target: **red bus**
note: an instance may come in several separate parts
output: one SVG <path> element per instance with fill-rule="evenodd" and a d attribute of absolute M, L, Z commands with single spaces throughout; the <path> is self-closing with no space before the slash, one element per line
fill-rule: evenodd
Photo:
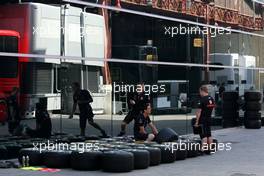
<path fill-rule="evenodd" d="M 0 123 L 4 122 L 7 118 L 7 108 L 4 100 L 8 95 L 11 92 L 12 88 L 16 87 L 19 88 L 20 78 L 19 74 L 20 70 L 20 66 L 18 57 L 2 56 L 0 56 Z M 17 53 L 19 53 L 20 49 L 20 36 L 18 32 L 9 30 L 0 30 L 0 52 Z"/>

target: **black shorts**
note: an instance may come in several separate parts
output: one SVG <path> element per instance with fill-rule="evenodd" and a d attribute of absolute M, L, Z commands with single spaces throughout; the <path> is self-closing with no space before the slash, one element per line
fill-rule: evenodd
<path fill-rule="evenodd" d="M 85 127 L 86 129 L 87 121 L 92 122 L 93 122 L 93 119 L 94 115 L 89 113 L 81 113 L 79 117 L 79 122 L 80 128 L 84 129 Z"/>
<path fill-rule="evenodd" d="M 134 109 L 132 109 L 132 111 L 131 109 L 125 117 L 123 121 L 124 122 L 127 124 L 128 124 L 132 121 L 139 115 L 139 111 L 138 111 Z"/>
<path fill-rule="evenodd" d="M 203 121 L 205 122 L 200 123 L 202 127 L 202 133 L 200 134 L 200 138 L 203 139 L 204 138 L 208 138 L 212 136 L 211 133 L 211 123 L 208 121 Z"/>
<path fill-rule="evenodd" d="M 144 134 L 140 133 L 138 134 L 134 134 L 135 140 L 138 141 L 143 141 L 147 140 L 149 134 Z"/>

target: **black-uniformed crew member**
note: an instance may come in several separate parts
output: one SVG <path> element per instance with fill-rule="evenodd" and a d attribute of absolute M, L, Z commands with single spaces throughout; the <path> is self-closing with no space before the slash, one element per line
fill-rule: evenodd
<path fill-rule="evenodd" d="M 7 101 L 8 111 L 8 128 L 10 134 L 11 132 L 11 135 L 14 131 L 19 125 L 21 120 L 19 115 L 20 115 L 18 100 L 19 90 L 17 87 L 14 87 L 11 92 L 9 96 L 7 98 L 6 103 Z"/>
<path fill-rule="evenodd" d="M 219 88 L 219 96 L 221 99 L 222 101 L 223 97 L 223 93 L 225 92 L 225 85 L 226 84 L 222 83 Z"/>
<path fill-rule="evenodd" d="M 196 113 L 196 121 L 195 126 L 197 126 L 201 125 L 202 129 L 200 136 L 202 140 L 203 145 L 211 146 L 212 142 L 213 142 L 211 132 L 211 118 L 212 112 L 215 107 L 215 102 L 213 98 L 208 94 L 208 88 L 204 85 L 205 86 L 201 86 L 199 91 L 201 98 L 198 109 Z"/>
<path fill-rule="evenodd" d="M 126 126 L 132 121 L 139 115 L 140 111 L 142 111 L 145 104 L 150 103 L 150 96 L 146 95 L 145 96 L 144 88 L 144 84 L 140 84 L 141 88 L 140 87 L 141 92 L 128 92 L 127 97 L 127 103 L 129 108 L 129 112 L 128 113 L 125 117 L 121 125 L 121 131 L 118 135 L 118 136 L 122 136 L 125 135 L 126 131 Z"/>
<path fill-rule="evenodd" d="M 80 88 L 80 84 L 76 82 L 72 84 L 72 88 L 74 92 L 73 98 L 74 102 L 71 115 L 70 114 L 69 119 L 71 119 L 73 118 L 73 114 L 75 113 L 77 105 L 78 105 L 80 112 L 79 120 L 80 128 L 80 134 L 81 136 L 85 136 L 85 131 L 87 120 L 90 125 L 97 129 L 102 133 L 102 137 L 107 137 L 107 135 L 105 131 L 96 123 L 94 122 L 93 118 L 94 116 L 92 108 L 90 104 L 91 103 L 93 102 L 93 99 L 88 90 L 81 90 Z"/>
<path fill-rule="evenodd" d="M 143 110 L 135 119 L 134 128 L 134 134 L 135 140 L 152 141 L 154 140 L 156 134 L 157 136 L 158 132 L 158 131 L 156 127 L 151 121 L 149 116 L 151 113 L 151 106 L 149 103 L 144 105 Z M 148 126 L 151 128 L 152 132 L 153 133 L 147 133 L 146 131 L 146 127 Z"/>
<path fill-rule="evenodd" d="M 51 137 L 52 129 L 52 124 L 50 116 L 47 110 L 47 106 L 45 104 L 41 103 L 37 103 L 36 106 L 36 129 L 27 128 L 27 134 L 32 137 L 43 138 L 49 138 Z"/>

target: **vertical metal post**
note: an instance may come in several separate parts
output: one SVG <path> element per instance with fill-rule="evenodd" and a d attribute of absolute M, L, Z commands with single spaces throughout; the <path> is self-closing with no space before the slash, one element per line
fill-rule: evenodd
<path fill-rule="evenodd" d="M 86 53 L 85 52 L 85 28 L 84 30 L 85 26 L 84 22 L 85 20 L 85 14 L 84 14 L 86 10 L 86 6 L 83 10 L 82 14 L 81 12 L 81 17 L 79 18 L 81 18 L 80 22 L 81 30 L 80 28 L 81 38 L 81 54 L 82 58 L 85 58 Z M 85 63 L 84 59 L 82 59 L 81 74 L 81 84 L 83 90 L 84 88 L 84 74 L 83 72 Z"/>
<path fill-rule="evenodd" d="M 60 46 L 60 51 L 61 49 L 60 54 L 61 56 L 65 56 L 65 5 L 61 5 L 60 10 L 61 17 L 60 19 L 61 23 L 60 28 L 60 35 L 61 39 Z M 60 121 L 60 133 L 62 133 L 62 115 L 63 99 L 63 94 L 65 91 L 67 89 L 63 86 L 65 85 L 61 85 L 61 106 Z M 64 62 L 63 61 L 60 57 L 60 63 Z M 61 84 L 64 83 L 62 81 L 64 80 L 61 80 Z"/>
<path fill-rule="evenodd" d="M 191 53 L 190 55 L 191 49 L 191 37 L 189 31 L 187 34 L 186 51 L 187 62 L 190 63 L 191 63 Z M 186 67 L 186 85 L 187 83 L 186 87 L 187 91 L 186 89 L 187 97 L 188 97 L 190 93 L 189 88 L 189 83 L 191 67 Z M 185 131 L 187 135 L 188 133 L 188 115 L 186 112 L 185 127 L 186 128 Z"/>
<path fill-rule="evenodd" d="M 210 33 L 210 29 L 208 32 L 208 35 L 206 37 L 206 45 L 205 50 L 204 54 L 205 52 L 204 64 L 206 64 L 206 65 L 210 63 L 210 35 L 211 37 Z M 208 82 L 210 80 L 209 75 L 209 68 L 207 67 L 205 68 L 204 77 L 205 81 Z M 206 20 L 208 26 L 210 24 L 209 13 L 209 5 L 206 5 Z"/>

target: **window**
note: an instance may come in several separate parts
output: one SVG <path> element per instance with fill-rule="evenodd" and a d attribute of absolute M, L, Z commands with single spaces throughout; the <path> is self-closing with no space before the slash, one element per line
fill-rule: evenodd
<path fill-rule="evenodd" d="M 17 77 L 18 69 L 18 58 L 16 57 L 0 56 L 0 78 L 13 78 Z M 4 36 L 0 36 L 0 52 L 7 52 L 18 53 L 18 41 L 17 37 Z"/>

